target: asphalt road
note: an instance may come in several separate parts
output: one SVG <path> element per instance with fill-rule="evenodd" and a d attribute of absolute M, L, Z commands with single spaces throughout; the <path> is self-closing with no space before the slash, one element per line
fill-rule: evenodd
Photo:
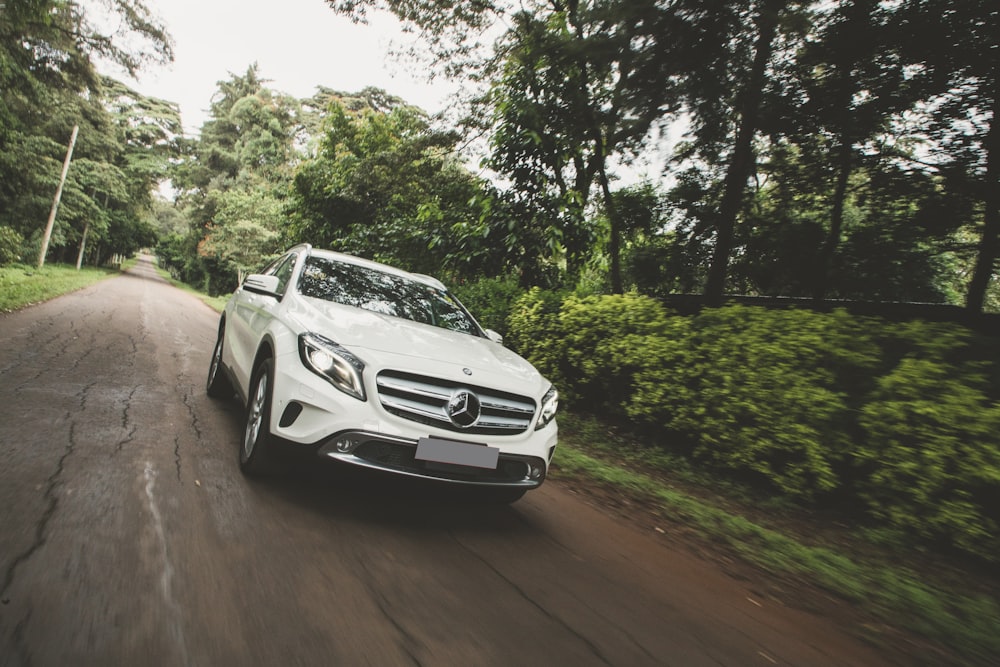
<path fill-rule="evenodd" d="M 146 262 L 129 272 L 62 298 L 0 317 L 0 662 L 4 665 L 643 665 L 880 665 L 886 659 L 827 620 L 756 596 L 752 582 L 737 580 L 668 541 L 619 522 L 552 482 L 510 507 L 473 506 L 454 498 L 429 497 L 427 487 L 321 464 L 293 467 L 273 480 L 246 480 L 236 467 L 242 409 L 205 397 L 204 379 L 219 317 L 197 299 L 161 281 Z"/>

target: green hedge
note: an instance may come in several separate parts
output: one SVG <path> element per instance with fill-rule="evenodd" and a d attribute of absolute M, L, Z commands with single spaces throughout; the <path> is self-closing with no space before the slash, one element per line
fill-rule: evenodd
<path fill-rule="evenodd" d="M 1000 552 L 1000 399 L 996 341 L 981 341 L 960 326 L 917 322 L 900 325 L 875 318 L 857 318 L 841 310 L 830 313 L 734 306 L 706 310 L 695 316 L 680 316 L 667 311 L 655 300 L 635 295 L 578 298 L 535 289 L 513 306 L 508 321 L 508 342 L 558 385 L 565 404 L 574 410 L 632 422 L 656 435 L 661 446 L 727 476 L 753 481 L 799 502 L 835 502 L 863 509 L 873 522 L 923 541 L 942 543 L 989 560 L 997 560 Z"/>
<path fill-rule="evenodd" d="M 22 235 L 12 228 L 5 226 L 0 226 L 0 266 L 2 266 L 19 261 L 24 243 Z"/>

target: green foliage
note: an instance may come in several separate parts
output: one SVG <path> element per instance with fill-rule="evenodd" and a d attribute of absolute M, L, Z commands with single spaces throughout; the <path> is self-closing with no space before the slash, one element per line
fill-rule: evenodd
<path fill-rule="evenodd" d="M 291 238 L 387 262 L 424 273 L 435 273 L 444 265 L 456 272 L 469 273 L 467 263 L 455 260 L 458 254 L 456 244 L 473 254 L 478 249 L 466 247 L 472 235 L 458 228 L 482 217 L 477 201 L 483 190 L 482 184 L 457 160 L 455 150 L 458 138 L 453 132 L 433 129 L 426 114 L 415 107 L 402 105 L 383 111 L 367 108 L 354 112 L 338 101 L 331 100 L 317 154 L 299 166 L 293 179 L 293 208 L 296 213 L 290 233 Z"/>
<path fill-rule="evenodd" d="M 24 243 L 24 238 L 15 230 L 6 226 L 0 226 L 0 266 L 13 263 L 19 261 Z"/>
<path fill-rule="evenodd" d="M 452 290 L 483 327 L 494 330 L 506 337 L 508 332 L 508 318 L 513 306 L 523 293 L 515 277 L 508 276 L 495 278 L 483 278 L 454 285 Z"/>
<path fill-rule="evenodd" d="M 565 347 L 562 342 L 562 326 L 558 318 L 564 294 L 534 287 L 515 302 L 508 319 L 508 334 L 505 344 L 533 363 L 537 369 L 559 388 L 561 392 L 569 388 L 562 375 Z"/>
<path fill-rule="evenodd" d="M 636 391 L 628 407 L 629 416 L 649 425 L 665 428 L 691 448 L 692 456 L 718 468 L 764 480 L 787 495 L 808 497 L 833 491 L 841 483 L 837 472 L 846 465 L 851 441 L 848 387 L 863 370 L 873 368 L 879 350 L 853 326 L 853 319 L 842 313 L 826 314 L 798 311 L 775 311 L 733 306 L 707 311 L 692 319 L 684 338 L 636 340 L 635 356 L 647 362 L 636 376 Z"/>
<path fill-rule="evenodd" d="M 264 265 L 282 250 L 278 231 L 284 218 L 282 202 L 265 191 L 233 189 L 223 192 L 214 193 L 216 213 L 214 220 L 206 226 L 205 235 L 198 248 L 200 256 L 213 259 L 215 265 L 229 268 L 229 276 L 214 276 L 221 288 L 215 293 L 233 291 L 238 281 L 238 277 Z"/>
<path fill-rule="evenodd" d="M 634 294 L 580 297 L 572 295 L 563 300 L 559 315 L 564 351 L 561 376 L 566 383 L 563 395 L 568 405 L 600 406 L 604 411 L 620 412 L 624 401 L 631 391 L 634 373 L 645 365 L 643 360 L 622 352 L 622 342 L 638 337 L 668 337 L 673 332 L 672 319 L 664 307 L 656 300 Z"/>
<path fill-rule="evenodd" d="M 797 502 L 833 503 L 866 511 L 874 525 L 919 541 L 945 544 L 992 561 L 1000 551 L 1000 370 L 993 341 L 977 338 L 956 325 L 916 322 L 894 325 L 875 318 L 857 318 L 840 309 L 829 313 L 730 306 L 687 317 L 671 314 L 653 299 L 636 295 L 579 297 L 534 288 L 516 302 L 509 317 L 507 341 L 558 386 L 566 404 L 578 412 L 619 420 L 626 418 L 656 437 L 665 451 L 735 479 L 750 481 Z"/>
<path fill-rule="evenodd" d="M 866 473 L 860 491 L 874 517 L 927 540 L 942 542 L 987 559 L 995 559 L 1000 548 L 1000 402 L 988 398 L 985 377 L 973 367 L 960 367 L 943 360 L 937 353 L 922 357 L 906 356 L 893 371 L 881 378 L 870 402 L 863 408 L 860 420 L 867 435 L 856 454 Z"/>
<path fill-rule="evenodd" d="M 49 247 L 53 258 L 74 258 L 85 228 L 88 232 L 86 261 L 98 265 L 113 253 L 129 253 L 139 238 L 148 238 L 142 220 L 153 190 L 174 148 L 170 136 L 180 128 L 176 105 L 149 98 L 96 71 L 96 63 L 115 64 L 134 76 L 145 63 L 171 59 L 171 40 L 141 0 L 109 0 L 96 9 L 88 4 L 47 0 L 8 2 L 0 11 L 0 226 L 9 227 L 31 240 L 48 216 L 74 124 L 80 129 Z"/>

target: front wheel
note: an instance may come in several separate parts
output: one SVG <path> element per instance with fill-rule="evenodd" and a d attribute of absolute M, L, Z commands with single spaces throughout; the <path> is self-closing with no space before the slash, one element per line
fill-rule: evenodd
<path fill-rule="evenodd" d="M 271 462 L 274 446 L 274 439 L 269 429 L 272 400 L 272 383 L 274 375 L 274 362 L 270 359 L 265 359 L 258 366 L 253 375 L 247 408 L 246 426 L 240 450 L 240 468 L 247 475 L 261 475 L 271 470 Z"/>

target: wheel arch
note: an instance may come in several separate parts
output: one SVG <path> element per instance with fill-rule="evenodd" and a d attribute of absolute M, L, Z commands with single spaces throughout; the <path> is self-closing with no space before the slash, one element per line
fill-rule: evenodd
<path fill-rule="evenodd" d="M 251 377 L 256 374 L 258 368 L 262 361 L 268 358 L 273 360 L 275 357 L 275 348 L 273 340 L 270 337 L 266 336 L 261 341 L 256 352 L 252 366 Z"/>

